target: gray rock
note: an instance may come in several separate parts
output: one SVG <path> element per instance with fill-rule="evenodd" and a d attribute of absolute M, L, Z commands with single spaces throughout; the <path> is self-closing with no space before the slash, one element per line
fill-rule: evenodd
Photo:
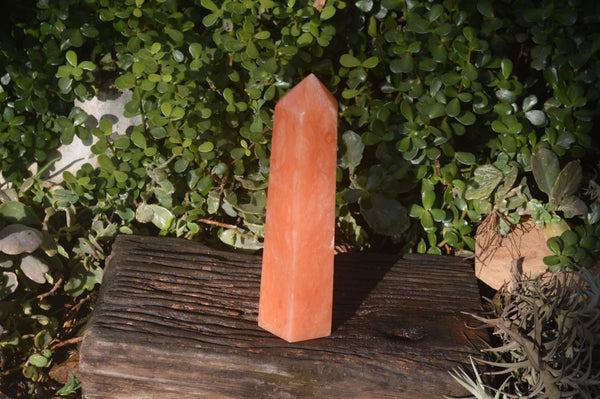
<path fill-rule="evenodd" d="M 125 104 L 132 100 L 132 93 L 128 91 L 121 91 L 115 88 L 105 88 L 100 91 L 98 95 L 90 100 L 83 101 L 75 100 L 74 106 L 83 109 L 89 116 L 84 126 L 89 129 L 98 128 L 100 119 L 107 118 L 112 121 L 115 135 L 126 135 L 130 126 L 141 124 L 141 117 L 127 118 L 123 116 Z M 91 151 L 91 147 L 98 139 L 92 135 L 89 140 L 83 141 L 75 135 L 71 144 L 61 146 L 50 154 L 47 161 L 57 158 L 61 158 L 41 177 L 52 184 L 60 184 L 62 180 L 62 172 L 68 171 L 74 174 L 79 170 L 84 163 L 90 163 L 94 168 L 98 166 L 96 157 Z M 29 168 L 33 175 L 38 171 L 38 165 L 33 165 Z M 0 185 L 4 182 L 0 174 Z"/>
<path fill-rule="evenodd" d="M 99 121 L 105 118 L 110 119 L 113 124 L 113 131 L 118 135 L 123 135 L 127 134 L 127 129 L 131 126 L 141 124 L 141 117 L 127 118 L 123 116 L 123 111 L 126 103 L 132 100 L 132 93 L 129 91 L 123 91 L 113 88 L 109 88 L 105 90 L 100 91 L 98 95 L 90 100 L 82 101 L 76 100 L 74 106 L 78 107 L 85 111 L 89 116 L 85 124 L 86 128 L 90 129 L 99 127 Z M 96 168 L 98 165 L 96 158 L 91 151 L 91 146 L 99 139 L 92 135 L 89 140 L 82 141 L 79 137 L 75 136 L 71 144 L 59 147 L 55 156 L 61 157 L 48 172 L 48 176 L 44 179 L 56 184 L 62 182 L 62 172 L 67 171 L 75 174 L 84 163 L 89 163 Z"/>

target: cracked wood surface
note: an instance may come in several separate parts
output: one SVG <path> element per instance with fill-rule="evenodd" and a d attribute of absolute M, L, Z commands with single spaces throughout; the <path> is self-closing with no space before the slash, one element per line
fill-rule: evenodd
<path fill-rule="evenodd" d="M 479 291 L 471 265 L 457 258 L 421 255 L 398 256 L 368 253 L 336 254 L 332 336 L 324 338 L 290 344 L 259 328 L 257 322 L 261 256 L 213 250 L 201 244 L 180 239 L 133 236 L 118 236 L 105 271 L 104 282 L 98 302 L 86 329 L 81 349 L 80 371 L 84 398 L 253 398 L 268 397 L 283 398 L 304 397 L 327 398 L 431 398 L 465 393 L 447 371 L 467 362 L 469 354 L 476 353 L 483 333 L 466 327 L 465 323 L 473 324 L 473 320 L 460 311 L 477 312 L 481 309 Z"/>

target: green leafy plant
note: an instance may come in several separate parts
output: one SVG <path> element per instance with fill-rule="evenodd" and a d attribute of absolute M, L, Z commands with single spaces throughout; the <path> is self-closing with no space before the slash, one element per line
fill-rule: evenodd
<path fill-rule="evenodd" d="M 51 189 L 47 192 L 43 191 L 41 182 L 38 175 L 23 187 L 28 190 L 18 192 L 9 188 L 0 191 L 0 263 L 1 271 L 0 298 L 0 345 L 3 361 L 2 380 L 18 382 L 15 376 L 19 374 L 35 384 L 17 395 L 33 394 L 36 385 L 48 384 L 48 372 L 53 365 L 56 356 L 75 334 L 79 333 L 84 319 L 74 321 L 73 317 L 88 309 L 85 304 L 91 297 L 90 291 L 101 281 L 102 271 L 97 263 L 86 252 L 89 242 L 81 235 L 75 243 L 70 242 L 69 234 L 76 233 L 70 222 L 56 230 L 56 211 L 74 212 L 65 200 L 68 195 L 62 188 Z M 51 205 L 46 209 L 44 218 L 39 217 L 28 194 L 29 190 L 38 192 L 38 198 Z M 5 388 L 11 392 L 20 391 L 8 383 Z"/>
<path fill-rule="evenodd" d="M 59 397 L 68 397 L 77 393 L 80 388 L 81 388 L 81 384 L 77 376 L 70 372 L 69 373 L 69 378 L 63 387 L 56 391 L 55 395 Z"/>
<path fill-rule="evenodd" d="M 587 214 L 587 206 L 580 198 L 575 195 L 579 189 L 583 175 L 581 166 L 579 161 L 571 161 L 560 171 L 558 156 L 549 149 L 541 148 L 531 154 L 531 168 L 538 188 L 548 195 L 549 201 L 549 205 L 557 211 L 562 211 L 566 218 L 571 218 L 575 216 Z"/>
<path fill-rule="evenodd" d="M 57 4 L 40 2 L 36 11 L 37 25 L 28 26 L 22 8 L 13 13 L 19 23 L 8 33 L 16 40 L 25 40 L 38 59 L 49 58 L 51 67 L 39 72 L 41 64 L 28 64 L 17 46 L 3 50 L 9 73 L 3 83 L 5 123 L 11 130 L 5 154 L 23 152 L 24 158 L 5 161 L 5 177 L 17 185 L 29 162 L 42 162 L 49 148 L 91 134 L 83 126 L 86 114 L 68 107 L 73 98 L 85 99 L 111 84 L 134 95 L 123 111 L 125 116 L 139 116 L 143 122 L 128 132 L 113 132 L 106 119 L 92 132 L 100 141 L 92 148 L 100 164 L 99 172 L 87 167 L 67 179 L 72 189 L 93 198 L 78 198 L 92 208 L 96 197 L 128 216 L 118 224 L 126 231 L 133 211 L 138 223 L 153 225 L 162 234 L 214 238 L 239 249 L 261 248 L 272 112 L 276 100 L 310 71 L 318 74 L 340 101 L 340 159 L 338 171 L 338 223 L 341 231 L 359 246 L 380 235 L 417 252 L 470 254 L 474 249 L 474 226 L 496 209 L 512 224 L 525 212 L 541 223 L 554 216 L 543 199 L 535 196 L 546 188 L 533 187 L 526 178 L 532 167 L 529 157 L 541 147 L 561 157 L 580 159 L 594 154 L 590 132 L 598 99 L 593 72 L 596 47 L 571 39 L 588 35 L 594 40 L 594 22 L 586 17 L 594 2 L 583 2 L 573 9 L 545 1 L 541 13 L 524 1 L 510 5 L 481 1 L 472 7 L 454 3 L 435 4 L 396 0 L 357 2 L 329 1 L 320 13 L 307 1 L 272 2 L 202 1 L 199 9 L 191 3 L 174 4 L 168 1 L 87 2 L 74 0 Z M 42 124 L 49 140 L 18 139 L 24 130 L 39 131 Z M 579 217 L 582 202 L 576 202 L 577 212 L 566 212 L 565 218 Z M 570 206 L 562 192 L 556 192 L 563 208 Z M 33 73 L 38 83 L 34 91 L 29 84 Z M 576 170 L 576 160 L 563 176 Z"/>
<path fill-rule="evenodd" d="M 553 271 L 564 265 L 587 267 L 598 253 L 597 234 L 600 212 L 590 166 L 598 158 L 598 139 L 592 134 L 600 99 L 598 73 L 598 2 L 591 0 L 572 1 L 444 2 L 392 0 L 356 1 L 328 0 L 319 12 L 310 0 L 262 1 L 164 0 L 42 0 L 34 2 L 11 2 L 6 8 L 0 30 L 0 163 L 3 180 L 18 194 L 9 197 L 36 214 L 42 224 L 25 225 L 50 236 L 60 252 L 50 260 L 61 260 L 62 268 L 50 269 L 55 282 L 64 281 L 54 292 L 70 304 L 85 303 L 101 278 L 104 256 L 116 234 L 145 234 L 177 236 L 250 252 L 262 248 L 273 110 L 277 100 L 309 73 L 315 73 L 339 101 L 339 156 L 337 172 L 337 238 L 347 248 L 384 247 L 394 251 L 473 256 L 476 228 L 487 221 L 502 235 L 526 218 L 548 225 L 567 219 L 577 239 L 568 234 L 549 243 L 556 255 L 546 259 Z M 91 150 L 99 165 L 85 164 L 76 172 L 64 172 L 61 186 L 50 186 L 32 175 L 58 146 L 93 137 L 97 140 Z M 117 132 L 107 117 L 89 130 L 88 114 L 72 105 L 109 90 L 128 91 L 132 97 L 119 117 L 139 117 L 141 124 Z M 15 368 L 36 351 L 25 348 L 13 355 Z M 6 302 L 23 295 L 24 284 L 5 298 Z M 574 188 L 576 179 L 589 186 L 587 195 Z M 23 331 L 5 328 L 1 339 Z M 19 276 L 18 261 L 5 270 Z M 2 289 L 11 291 L 8 276 Z M 14 311 L 14 319 L 30 316 Z"/>
<path fill-rule="evenodd" d="M 593 266 L 593 262 L 600 250 L 600 231 L 597 226 L 585 225 L 587 226 L 578 226 L 573 230 L 566 230 L 559 236 L 555 236 L 548 239 L 547 244 L 548 248 L 553 252 L 553 255 L 546 256 L 543 260 L 546 265 L 548 265 L 550 271 L 555 272 L 560 270 L 564 267 L 572 268 L 583 267 L 588 268 Z"/>

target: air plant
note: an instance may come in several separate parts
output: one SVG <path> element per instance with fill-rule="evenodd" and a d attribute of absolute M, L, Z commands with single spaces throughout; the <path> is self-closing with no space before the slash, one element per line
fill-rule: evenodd
<path fill-rule="evenodd" d="M 492 306 L 489 317 L 470 315 L 482 323 L 478 328 L 491 328 L 501 344 L 482 349 L 483 358 L 475 360 L 490 369 L 482 373 L 485 377 L 502 376 L 503 381 L 498 389 L 484 384 L 478 370 L 474 381 L 464 370 L 454 370 L 453 377 L 477 398 L 491 399 L 494 392 L 496 398 L 600 398 L 600 275 L 593 275 L 583 268 L 577 272 L 567 271 L 557 274 L 547 273 L 532 280 L 513 272 L 513 281 L 501 289 L 493 300 L 489 301 Z"/>

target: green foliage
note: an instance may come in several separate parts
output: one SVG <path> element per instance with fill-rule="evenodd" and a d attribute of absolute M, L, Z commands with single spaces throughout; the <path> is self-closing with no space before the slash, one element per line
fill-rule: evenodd
<path fill-rule="evenodd" d="M 95 286 L 101 282 L 102 276 L 101 262 L 104 256 L 101 248 L 96 247 L 94 256 L 89 253 L 93 242 L 97 244 L 101 239 L 98 234 L 89 234 L 84 226 L 69 223 L 75 215 L 75 208 L 69 201 L 69 192 L 57 186 L 45 192 L 42 183 L 37 176 L 30 185 L 31 192 L 17 192 L 13 189 L 0 190 L 0 345 L 4 362 L 2 377 L 14 380 L 15 371 L 20 371 L 25 378 L 37 383 L 45 381 L 58 347 L 65 338 L 81 329 L 81 321 L 73 320 L 73 315 L 78 315 L 77 307 L 87 309 L 82 306 L 89 299 Z M 41 210 L 45 207 L 44 217 L 38 217 L 36 210 Z M 37 192 L 36 198 L 32 200 L 30 193 Z M 61 217 L 63 212 L 66 216 L 66 221 Z"/>
<path fill-rule="evenodd" d="M 319 13 L 308 0 L 269 1 L 157 0 L 42 0 L 34 2 L 12 2 L 3 13 L 0 31 L 0 165 L 3 177 L 14 189 L 0 208 L 2 222 L 24 235 L 49 234 L 59 252 L 43 259 L 62 264 L 54 269 L 27 257 L 23 271 L 20 262 L 29 255 L 6 255 L 19 261 L 7 267 L 2 292 L 7 300 L 39 295 L 50 282 L 38 283 L 46 274 L 64 282 L 57 292 L 81 302 L 100 280 L 104 251 L 116 234 L 139 233 L 178 236 L 254 251 L 262 248 L 273 109 L 279 98 L 309 73 L 315 73 L 339 101 L 339 146 L 337 204 L 338 230 L 352 246 L 362 247 L 387 237 L 404 251 L 469 255 L 475 250 L 475 226 L 491 213 L 501 214 L 500 234 L 527 217 L 545 225 L 568 219 L 585 253 L 564 243 L 546 262 L 554 268 L 588 264 L 599 251 L 597 243 L 600 207 L 594 163 L 600 147 L 592 134 L 600 107 L 598 3 L 591 0 L 570 1 L 444 2 L 392 0 L 352 2 L 329 0 Z M 30 176 L 28 166 L 46 164 L 52 150 L 76 137 L 98 139 L 91 149 L 100 166 L 85 165 L 75 173 L 64 172 L 62 186 L 48 187 Z M 131 91 L 133 99 L 124 106 L 123 117 L 140 117 L 141 124 L 117 133 L 106 117 L 90 130 L 86 128 L 87 114 L 73 105 L 74 99 L 87 100 L 106 88 Z M 28 335 L 27 328 L 11 326 L 0 337 Z M 18 353 L 24 360 L 48 347 L 29 350 L 24 343 Z"/>
<path fill-rule="evenodd" d="M 66 384 L 54 394 L 59 397 L 67 397 L 76 394 L 79 389 L 81 388 L 81 384 L 76 376 L 71 372 L 69 372 L 69 378 Z"/>
<path fill-rule="evenodd" d="M 582 170 L 579 161 L 571 161 L 560 171 L 558 157 L 550 150 L 544 148 L 540 148 L 531 155 L 531 167 L 536 182 L 539 188 L 548 195 L 550 204 L 554 206 L 558 211 L 562 211 L 567 218 L 579 215 L 584 215 L 587 211 L 587 206 L 582 200 L 575 195 L 579 188 L 582 178 Z"/>
<path fill-rule="evenodd" d="M 600 251 L 600 226 L 584 225 L 586 226 L 578 226 L 573 230 L 566 230 L 559 236 L 552 237 L 548 239 L 547 244 L 548 248 L 552 251 L 553 255 L 546 256 L 543 260 L 552 272 L 558 271 L 565 267 L 572 269 L 576 269 L 579 267 L 589 268 L 593 266 L 594 255 Z"/>
<path fill-rule="evenodd" d="M 7 32 L 14 42 L 25 42 L 28 46 L 9 46 L 2 54 L 8 72 L 3 79 L 4 154 L 21 153 L 23 157 L 4 157 L 4 178 L 19 185 L 30 162 L 44 162 L 48 149 L 71 141 L 75 134 L 86 139 L 85 112 L 68 109 L 71 100 L 90 98 L 108 80 L 118 89 L 132 91 L 133 97 L 124 110 L 125 116 L 139 116 L 143 122 L 127 132 L 113 132 L 106 118 L 91 133 L 100 140 L 93 147 L 101 168 L 86 168 L 67 178 L 68 189 L 76 193 L 82 206 L 94 207 L 99 200 L 128 216 L 116 223 L 125 232 L 136 229 L 130 223 L 152 224 L 161 234 L 194 237 L 201 233 L 246 249 L 261 248 L 273 107 L 279 98 L 310 71 L 316 73 L 340 101 L 340 158 L 338 172 L 338 219 L 341 229 L 364 244 L 365 233 L 386 235 L 420 252 L 441 253 L 442 248 L 468 253 L 474 250 L 472 227 L 495 208 L 516 224 L 524 214 L 542 222 L 549 218 L 584 216 L 586 204 L 577 196 L 578 180 L 590 179 L 579 165 L 595 155 L 590 133 L 599 96 L 596 73 L 597 43 L 596 21 L 587 17 L 597 6 L 591 2 L 579 1 L 576 8 L 544 1 L 542 12 L 525 1 L 512 4 L 480 2 L 473 6 L 450 2 L 361 1 L 354 4 L 330 0 L 320 13 L 307 1 L 274 2 L 228 1 L 218 2 L 128 1 L 119 4 L 106 0 L 95 3 L 73 0 L 59 3 L 39 2 L 34 25 L 29 25 L 23 12 L 14 14 L 19 23 Z M 541 154 L 550 154 L 556 164 L 564 157 L 567 165 L 557 180 L 554 194 L 534 167 Z M 50 68 L 29 61 L 48 58 Z M 550 206 L 538 195 L 547 191 Z M 30 140 L 24 130 L 37 133 Z"/>

